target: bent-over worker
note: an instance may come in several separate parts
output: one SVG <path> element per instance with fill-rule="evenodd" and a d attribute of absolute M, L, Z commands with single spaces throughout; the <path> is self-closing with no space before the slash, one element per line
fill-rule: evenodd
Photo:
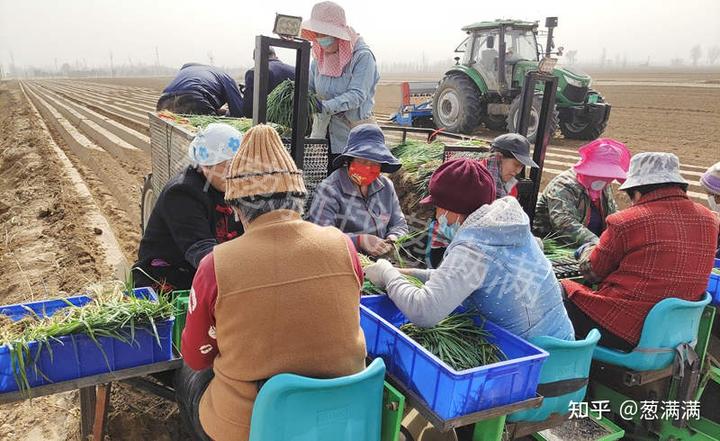
<path fill-rule="evenodd" d="M 227 103 L 228 107 L 228 116 L 235 117 L 242 117 L 242 96 L 234 79 L 227 73 L 215 67 L 196 63 L 184 64 L 173 80 L 164 90 L 156 106 L 157 111 L 166 110 L 181 114 L 218 115 L 226 114 L 221 108 Z"/>

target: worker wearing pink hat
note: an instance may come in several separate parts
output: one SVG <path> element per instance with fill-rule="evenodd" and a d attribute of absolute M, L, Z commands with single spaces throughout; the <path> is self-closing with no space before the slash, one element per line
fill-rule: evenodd
<path fill-rule="evenodd" d="M 326 1 L 314 5 L 309 19 L 303 22 L 301 36 L 312 42 L 313 61 L 311 67 L 309 86 L 310 91 L 316 93 L 320 104 L 320 112 L 315 117 L 312 133 L 312 137 L 329 138 L 331 155 L 329 163 L 333 164 L 333 159 L 341 154 L 346 146 L 350 130 L 360 124 L 373 122 L 374 95 L 379 78 L 375 58 L 369 47 L 355 30 L 348 25 L 343 8 L 334 2 Z"/>
<path fill-rule="evenodd" d="M 601 138 L 581 147 L 578 152 L 581 158 L 572 168 L 556 176 L 546 187 L 538 200 L 533 227 L 536 234 L 540 236 L 551 236 L 563 244 L 578 246 L 588 242 L 597 242 L 599 235 L 606 229 L 605 217 L 617 211 L 610 184 L 614 181 L 624 182 L 629 167 L 631 154 L 623 143 L 609 138 Z"/>

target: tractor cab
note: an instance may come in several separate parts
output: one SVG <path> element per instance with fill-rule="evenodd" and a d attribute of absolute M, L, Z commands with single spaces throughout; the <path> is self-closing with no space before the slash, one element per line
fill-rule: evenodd
<path fill-rule="evenodd" d="M 538 22 L 515 20 L 499 20 L 478 22 L 461 28 L 468 36 L 454 51 L 463 54 L 455 58 L 457 63 L 446 71 L 435 92 L 432 104 L 432 119 L 435 126 L 449 132 L 472 134 L 482 124 L 490 130 L 517 132 L 520 110 L 520 94 L 525 77 L 528 72 L 538 71 L 543 60 L 558 61 L 552 56 L 562 56 L 563 47 L 555 48 L 553 32 L 558 22 L 556 17 L 547 17 L 545 24 L 547 31 L 547 41 L 544 48 L 538 43 Z M 566 138 L 589 140 L 598 138 L 607 126 L 611 106 L 605 102 L 600 94 L 590 88 L 592 80 L 590 76 L 564 66 L 555 66 L 551 74 L 559 79 L 553 112 L 548 131 L 553 134 L 559 128 Z M 532 109 L 527 134 L 528 140 L 534 141 L 536 131 L 542 92 L 538 91 L 531 104 Z"/>
<path fill-rule="evenodd" d="M 500 93 L 510 88 L 520 89 L 521 85 L 517 81 L 513 81 L 513 68 L 520 61 L 539 61 L 537 34 L 537 23 L 509 21 L 496 21 L 492 22 L 481 22 L 462 28 L 470 35 L 461 46 L 464 53 L 462 64 L 476 70 L 485 81 L 488 91 Z"/>

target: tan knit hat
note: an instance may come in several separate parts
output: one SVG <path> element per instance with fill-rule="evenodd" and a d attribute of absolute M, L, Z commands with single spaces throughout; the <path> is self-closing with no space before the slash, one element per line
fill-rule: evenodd
<path fill-rule="evenodd" d="M 306 193 L 306 189 L 302 175 L 302 171 L 298 169 L 283 144 L 280 137 L 274 128 L 268 125 L 261 124 L 251 128 L 244 136 L 239 150 L 233 158 L 227 173 L 227 185 L 225 195 L 225 200 L 230 200 L 267 194 L 291 192 Z"/>

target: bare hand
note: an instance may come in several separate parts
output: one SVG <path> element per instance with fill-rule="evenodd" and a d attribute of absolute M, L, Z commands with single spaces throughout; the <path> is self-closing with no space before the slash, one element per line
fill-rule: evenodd
<path fill-rule="evenodd" d="M 382 239 L 377 236 L 369 234 L 364 234 L 359 236 L 358 242 L 361 249 L 371 256 L 376 257 L 381 256 L 390 252 L 393 248 L 392 244 Z"/>

